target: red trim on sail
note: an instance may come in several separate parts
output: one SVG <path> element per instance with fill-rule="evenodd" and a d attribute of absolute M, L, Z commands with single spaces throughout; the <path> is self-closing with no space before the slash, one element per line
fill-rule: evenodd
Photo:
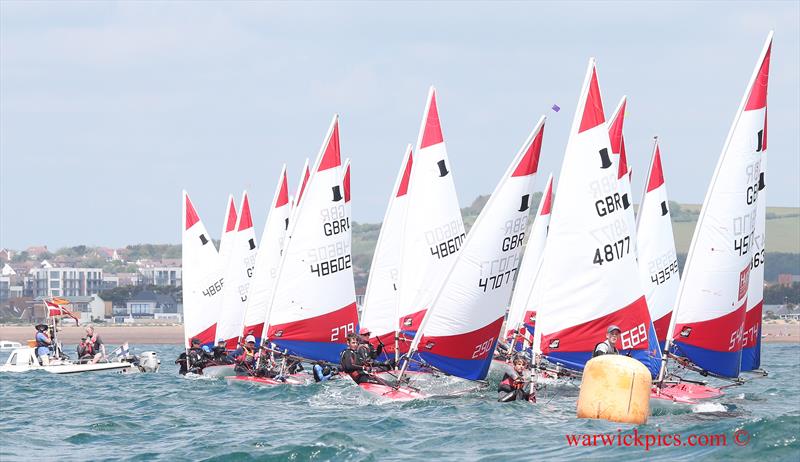
<path fill-rule="evenodd" d="M 657 338 L 660 342 L 666 340 L 668 330 L 671 318 L 672 311 L 670 311 L 657 320 L 654 320 L 653 322 L 656 333 Z"/>
<path fill-rule="evenodd" d="M 648 346 L 647 332 L 649 331 L 650 317 L 645 297 L 643 296 L 629 305 L 599 318 L 542 336 L 541 347 L 543 354 L 554 353 L 593 351 L 597 344 L 606 340 L 608 326 L 614 325 L 619 326 L 621 330 L 620 343 L 616 346 L 621 349 L 646 350 Z M 632 344 L 637 338 L 639 343 Z M 630 340 L 632 347 L 626 343 Z"/>
<path fill-rule="evenodd" d="M 399 330 L 404 331 L 416 331 L 419 327 L 426 313 L 427 309 L 423 309 L 419 311 L 405 316 L 400 318 L 399 323 Z"/>
<path fill-rule="evenodd" d="M 433 145 L 438 144 L 443 142 L 443 137 L 441 129 L 436 100 L 436 93 L 434 89 L 431 94 L 429 102 L 427 116 L 420 148 L 424 148 Z"/>
<path fill-rule="evenodd" d="M 767 119 L 767 110 L 765 107 L 765 114 L 763 131 L 762 144 L 762 148 L 761 152 L 763 152 L 767 150 L 767 124 L 768 126 Z"/>
<path fill-rule="evenodd" d="M 651 192 L 659 187 L 664 184 L 664 180 L 659 146 L 657 144 L 655 151 L 649 179 L 648 178 L 647 192 Z"/>
<path fill-rule="evenodd" d="M 229 198 L 226 223 L 225 230 L 226 234 L 228 232 L 234 231 L 236 228 L 237 217 L 237 213 L 233 199 L 230 196 Z"/>
<path fill-rule="evenodd" d="M 609 130 L 609 134 L 612 153 L 617 154 L 621 153 L 621 148 L 623 133 L 624 118 L 627 102 L 626 98 L 622 103 L 620 108 L 616 115 L 615 119 L 611 123 Z"/>
<path fill-rule="evenodd" d="M 756 346 L 758 343 L 760 332 L 760 324 L 762 319 L 763 301 L 762 299 L 756 306 L 751 309 L 746 311 L 742 339 L 742 349 Z"/>
<path fill-rule="evenodd" d="M 350 202 L 350 164 L 348 161 L 345 173 L 343 179 L 344 199 L 345 203 Z"/>
<path fill-rule="evenodd" d="M 281 207 L 285 205 L 289 202 L 288 185 L 288 181 L 286 172 L 284 169 L 284 174 L 281 181 L 281 186 L 276 201 L 275 208 Z"/>
<path fill-rule="evenodd" d="M 195 335 L 189 336 L 187 343 L 187 347 L 191 349 L 191 340 L 195 338 L 199 338 L 201 345 L 212 344 L 215 342 L 214 336 L 216 329 L 217 324 L 215 323 L 201 332 Z"/>
<path fill-rule="evenodd" d="M 502 316 L 496 320 L 485 326 L 470 332 L 447 336 L 430 336 L 424 335 L 420 341 L 417 348 L 419 352 L 434 354 L 451 358 L 473 360 L 485 359 L 488 355 L 493 354 L 493 345 L 498 338 L 504 317 Z"/>
<path fill-rule="evenodd" d="M 250 211 L 249 200 L 246 192 L 244 195 L 242 208 L 241 213 L 241 217 L 239 223 L 238 232 L 246 229 L 252 228 L 253 225 Z"/>
<path fill-rule="evenodd" d="M 185 209 L 186 207 L 185 216 L 185 229 L 188 230 L 196 223 L 200 220 L 193 206 L 188 194 L 185 193 Z"/>
<path fill-rule="evenodd" d="M 537 172 L 543 137 L 544 125 L 540 128 L 534 139 L 528 148 L 525 154 L 515 169 L 511 176 L 516 177 L 531 175 Z"/>
<path fill-rule="evenodd" d="M 739 308 L 721 317 L 704 321 L 676 324 L 672 339 L 685 344 L 719 352 L 736 352 L 742 349 L 742 329 L 745 321 L 747 300 Z M 683 336 L 684 332 L 688 336 Z"/>
<path fill-rule="evenodd" d="M 402 179 L 397 191 L 396 197 L 400 197 L 405 195 L 407 193 L 413 161 L 413 153 L 409 152 L 408 159 L 405 168 Z"/>
<path fill-rule="evenodd" d="M 618 179 L 622 179 L 628 172 L 628 167 L 625 148 L 624 137 L 621 137 L 620 142 L 620 146 L 618 168 Z"/>
<path fill-rule="evenodd" d="M 334 125 L 332 133 L 330 137 L 327 141 L 327 145 L 323 154 L 322 159 L 318 168 L 318 172 L 333 168 L 341 165 L 338 119 L 334 121 Z"/>
<path fill-rule="evenodd" d="M 771 50 L 771 43 L 761 64 L 758 74 L 750 90 L 750 93 L 744 111 L 761 109 L 767 107 L 767 97 L 769 69 Z"/>
<path fill-rule="evenodd" d="M 543 199 L 545 201 L 542 208 L 540 215 L 547 215 L 551 213 L 552 205 L 552 179 L 548 183 Z"/>
<path fill-rule="evenodd" d="M 593 67 L 591 79 L 586 99 L 580 126 L 578 132 L 580 133 L 595 127 L 601 124 L 605 121 L 604 116 L 604 112 L 595 67 Z"/>
<path fill-rule="evenodd" d="M 323 342 L 344 344 L 348 333 L 354 332 L 358 322 L 358 314 L 355 301 L 346 306 L 337 310 L 318 316 L 282 324 L 270 325 L 268 331 L 268 337 L 272 340 L 288 340 L 312 342 Z"/>
<path fill-rule="evenodd" d="M 262 335 L 264 323 L 263 322 L 250 326 L 245 326 L 242 333 L 242 337 L 246 337 L 248 335 L 253 335 L 256 339 L 260 339 Z"/>
<path fill-rule="evenodd" d="M 305 174 L 302 183 L 300 187 L 299 193 L 296 202 L 295 200 L 295 205 L 299 205 L 301 199 L 306 185 L 309 179 L 310 175 L 310 171 L 307 165 L 306 167 Z"/>

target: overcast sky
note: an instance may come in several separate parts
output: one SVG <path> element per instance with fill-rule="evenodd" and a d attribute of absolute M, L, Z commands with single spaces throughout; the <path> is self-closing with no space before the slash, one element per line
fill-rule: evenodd
<path fill-rule="evenodd" d="M 0 247 L 107 245 L 180 242 L 180 190 L 187 188 L 212 235 L 221 229 L 227 194 L 249 190 L 257 230 L 260 235 L 281 165 L 286 161 L 293 184 L 306 157 L 315 157 L 333 113 L 340 112 L 342 153 L 352 158 L 353 215 L 356 222 L 380 222 L 406 144 L 415 142 L 429 84 L 439 91 L 439 111 L 460 201 L 467 206 L 477 195 L 489 193 L 542 113 L 548 115 L 537 189 L 541 189 L 549 171 L 558 171 L 588 58 L 595 55 L 607 118 L 623 94 L 629 97 L 625 131 L 629 162 L 634 170 L 634 198 L 640 197 L 654 134 L 659 135 L 670 199 L 685 203 L 701 203 L 731 123 L 769 29 L 775 30 L 769 87 L 769 155 L 767 200 L 770 206 L 800 206 L 800 92 L 799 2 L 675 2 L 431 3 L 103 2 L 20 2 L 0 1 Z"/>

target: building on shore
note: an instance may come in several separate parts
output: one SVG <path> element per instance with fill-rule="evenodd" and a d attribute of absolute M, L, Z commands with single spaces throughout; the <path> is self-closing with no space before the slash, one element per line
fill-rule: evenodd
<path fill-rule="evenodd" d="M 32 268 L 29 272 L 28 278 L 25 279 L 24 295 L 36 298 L 57 296 L 70 297 L 88 297 L 103 290 L 103 270 L 99 268 L 84 268 L 64 267 L 60 268 L 50 267 Z"/>

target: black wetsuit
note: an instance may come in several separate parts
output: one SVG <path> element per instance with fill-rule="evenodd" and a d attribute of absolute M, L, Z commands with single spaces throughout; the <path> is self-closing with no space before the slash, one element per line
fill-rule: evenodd
<path fill-rule="evenodd" d="M 360 340 L 356 351 L 362 364 L 386 371 L 394 369 L 394 360 L 393 358 L 385 362 L 378 362 L 374 360 L 383 353 L 383 344 L 379 343 L 377 349 L 368 341 Z"/>
<path fill-rule="evenodd" d="M 535 402 L 535 394 L 531 398 L 531 394 L 525 391 L 524 386 L 525 384 L 523 379 L 514 371 L 510 372 L 512 373 L 506 372 L 498 387 L 498 392 L 500 396 L 499 401 L 506 402 L 518 400 L 530 400 Z"/>
<path fill-rule="evenodd" d="M 213 352 L 213 356 L 211 360 L 217 365 L 224 365 L 233 364 L 233 360 L 230 358 L 226 349 L 224 346 L 215 346 L 212 351 Z"/>
<path fill-rule="evenodd" d="M 179 372 L 182 376 L 190 372 L 197 374 L 201 374 L 207 359 L 206 353 L 199 347 L 188 349 L 188 356 L 190 367 L 187 364 L 187 352 L 181 353 L 174 363 L 180 366 Z"/>
<path fill-rule="evenodd" d="M 363 362 L 362 357 L 357 350 L 352 350 L 348 348 L 341 353 L 340 358 L 340 370 L 346 373 L 357 383 L 381 383 L 381 382 L 363 369 L 368 365 Z"/>

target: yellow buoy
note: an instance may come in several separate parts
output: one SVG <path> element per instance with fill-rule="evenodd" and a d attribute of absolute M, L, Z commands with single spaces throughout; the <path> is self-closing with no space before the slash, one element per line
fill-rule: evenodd
<path fill-rule="evenodd" d="M 642 363 L 630 357 L 617 355 L 603 355 L 592 359 L 587 363 L 584 369 L 577 406 L 577 417 L 582 418 L 604 419 L 611 421 L 638 424 L 646 423 L 649 413 L 649 401 L 652 381 L 650 372 Z"/>

